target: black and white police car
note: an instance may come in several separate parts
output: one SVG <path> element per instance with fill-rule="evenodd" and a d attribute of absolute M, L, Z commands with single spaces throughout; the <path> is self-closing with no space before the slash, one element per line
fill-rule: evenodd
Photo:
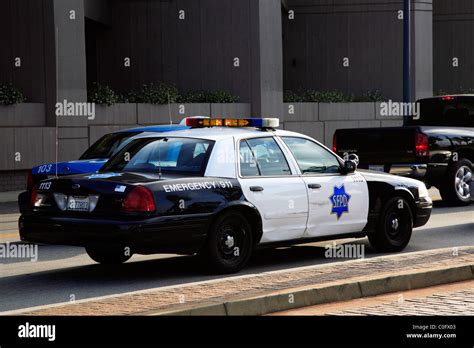
<path fill-rule="evenodd" d="M 134 254 L 174 253 L 181 254 L 199 254 L 205 256 L 214 270 L 225 273 L 238 271 L 244 267 L 256 247 L 287 245 L 351 237 L 368 237 L 372 246 L 378 251 L 387 252 L 402 251 L 409 242 L 413 228 L 426 224 L 431 214 L 432 203 L 425 185 L 420 181 L 376 172 L 356 171 L 356 162 L 343 160 L 314 139 L 294 132 L 278 130 L 278 119 L 187 119 L 187 123 L 192 129 L 145 136 L 135 139 L 107 162 L 97 173 L 76 175 L 41 181 L 34 189 L 29 210 L 20 216 L 20 234 L 23 241 L 51 244 L 83 246 L 92 259 L 101 263 L 123 263 Z"/>

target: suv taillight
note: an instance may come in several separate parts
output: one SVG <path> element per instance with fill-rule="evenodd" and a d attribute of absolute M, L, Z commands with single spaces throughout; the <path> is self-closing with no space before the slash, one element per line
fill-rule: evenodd
<path fill-rule="evenodd" d="M 428 137 L 426 134 L 420 133 L 416 133 L 415 146 L 415 156 L 420 157 L 425 157 L 429 155 L 429 144 Z"/>
<path fill-rule="evenodd" d="M 337 138 L 336 133 L 334 133 L 333 138 L 333 144 L 332 149 L 334 153 L 337 153 Z"/>
<path fill-rule="evenodd" d="M 156 208 L 152 192 L 148 189 L 142 186 L 137 186 L 131 191 L 127 194 L 122 204 L 123 211 L 128 212 L 141 212 L 146 213 L 155 212 Z"/>

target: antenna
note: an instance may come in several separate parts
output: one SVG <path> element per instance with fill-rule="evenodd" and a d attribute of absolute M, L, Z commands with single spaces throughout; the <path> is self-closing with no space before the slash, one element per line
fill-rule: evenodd
<path fill-rule="evenodd" d="M 58 76 L 59 71 L 58 64 L 58 56 L 59 48 L 58 50 L 59 40 L 59 30 L 57 26 L 55 29 L 56 43 L 55 41 L 56 69 L 56 101 L 57 103 L 59 98 L 58 91 L 59 90 L 58 85 L 59 81 Z M 55 111 L 55 177 L 58 178 L 58 148 L 59 144 L 58 137 L 58 116 Z"/>
<path fill-rule="evenodd" d="M 171 110 L 170 95 L 168 90 L 168 101 L 169 117 L 170 125 L 174 125 L 173 124 L 171 113 Z"/>

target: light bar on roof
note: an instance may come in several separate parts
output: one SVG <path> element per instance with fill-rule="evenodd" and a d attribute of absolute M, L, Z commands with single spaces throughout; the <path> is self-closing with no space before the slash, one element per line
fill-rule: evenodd
<path fill-rule="evenodd" d="M 186 126 L 191 127 L 197 128 L 202 127 L 244 127 L 267 128 L 279 128 L 279 119 L 275 118 L 251 118 L 243 119 L 223 118 L 203 119 L 191 118 L 187 118 L 185 122 Z"/>

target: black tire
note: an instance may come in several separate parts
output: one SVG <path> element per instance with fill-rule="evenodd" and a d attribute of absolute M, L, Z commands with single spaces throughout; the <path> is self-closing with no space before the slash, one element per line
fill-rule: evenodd
<path fill-rule="evenodd" d="M 253 236 L 251 227 L 246 218 L 240 213 L 236 211 L 230 211 L 219 216 L 212 225 L 209 231 L 206 245 L 201 254 L 206 260 L 212 271 L 216 273 L 223 274 L 235 273 L 244 268 L 251 256 L 253 249 Z"/>
<path fill-rule="evenodd" d="M 472 162 L 466 159 L 460 159 L 460 160 L 452 163 L 448 168 L 444 180 L 439 189 L 442 198 L 445 203 L 452 206 L 465 206 L 471 204 L 471 199 L 469 191 L 469 180 L 468 176 L 472 177 L 473 170 L 474 166 Z"/>
<path fill-rule="evenodd" d="M 132 256 L 131 252 L 127 254 L 127 250 L 123 247 L 104 247 L 90 246 L 86 247 L 86 251 L 90 258 L 96 262 L 101 264 L 112 265 L 122 264 L 129 260 Z"/>
<path fill-rule="evenodd" d="M 376 231 L 368 236 L 371 246 L 378 252 L 395 252 L 402 251 L 408 244 L 411 238 L 413 227 L 413 215 L 412 210 L 407 200 L 401 197 L 393 197 L 386 202 L 379 220 Z"/>

